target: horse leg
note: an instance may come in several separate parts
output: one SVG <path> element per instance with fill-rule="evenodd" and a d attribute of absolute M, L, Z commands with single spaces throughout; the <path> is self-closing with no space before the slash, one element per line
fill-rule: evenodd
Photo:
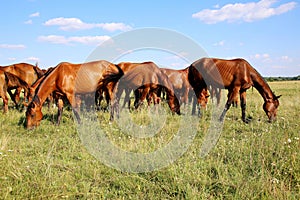
<path fill-rule="evenodd" d="M 234 88 L 233 90 L 229 90 L 228 97 L 228 99 L 225 105 L 225 107 L 219 119 L 219 121 L 223 121 L 227 111 L 229 110 L 230 106 L 231 106 L 235 96 L 238 94 L 239 88 Z"/>
<path fill-rule="evenodd" d="M 109 104 L 111 100 L 111 95 L 109 93 L 109 89 L 108 89 L 104 91 L 104 93 L 106 104 L 106 109 L 104 110 L 108 111 L 109 107 Z"/>
<path fill-rule="evenodd" d="M 110 99 L 110 122 L 114 121 L 114 113 L 116 110 L 117 114 L 118 119 L 119 117 L 119 100 L 121 95 L 123 91 L 123 90 L 119 88 L 119 82 L 118 82 L 113 86 L 108 88 L 107 93 Z"/>
<path fill-rule="evenodd" d="M 215 94 L 217 101 L 217 106 L 221 105 L 220 104 L 221 98 L 221 89 L 220 88 L 216 88 L 216 93 Z"/>
<path fill-rule="evenodd" d="M 242 113 L 242 118 L 243 122 L 248 123 L 250 122 L 250 119 L 246 119 L 246 91 L 242 91 L 241 93 L 240 91 L 240 101 Z"/>
<path fill-rule="evenodd" d="M 123 90 L 125 91 L 125 95 L 124 100 L 122 107 L 123 108 L 125 108 L 127 102 L 128 103 L 130 100 L 129 93 L 128 89 Z M 130 104 L 129 103 L 128 108 L 130 108 Z"/>
<path fill-rule="evenodd" d="M 141 96 L 138 103 L 138 107 L 135 108 L 138 108 L 146 98 L 150 91 L 150 87 L 147 87 L 143 89 L 142 92 Z"/>
<path fill-rule="evenodd" d="M 12 91 L 8 89 L 7 91 L 8 93 L 11 98 L 11 99 L 14 103 L 16 107 L 17 109 L 18 107 L 18 103 L 16 102 L 14 94 L 11 92 Z"/>
<path fill-rule="evenodd" d="M 2 97 L 2 94 L 1 96 L 3 100 L 3 113 L 7 113 L 8 111 L 8 98 L 6 94 L 5 93 Z"/>
<path fill-rule="evenodd" d="M 58 108 L 57 117 L 57 121 L 56 125 L 59 125 L 61 120 L 63 109 L 63 100 L 60 98 L 59 97 L 57 104 Z"/>
<path fill-rule="evenodd" d="M 192 96 L 192 113 L 190 114 L 195 115 L 196 111 L 196 102 L 197 104 L 195 96 Z"/>
<path fill-rule="evenodd" d="M 13 94 L 16 104 L 16 108 L 19 109 L 20 96 L 22 88 L 18 87 L 15 91 L 14 96 Z"/>
<path fill-rule="evenodd" d="M 95 100 L 94 98 L 95 102 L 96 110 L 100 110 L 100 105 L 103 98 L 103 96 L 101 94 L 101 90 L 96 90 L 95 95 Z"/>
<path fill-rule="evenodd" d="M 141 94 L 140 89 L 136 89 L 134 92 L 135 99 L 134 104 L 135 109 L 136 109 L 140 106 L 140 102 Z"/>
<path fill-rule="evenodd" d="M 77 105 L 79 105 L 81 100 L 80 99 L 80 98 L 73 93 L 66 93 L 66 95 L 65 93 L 66 97 L 71 105 L 72 109 L 78 123 L 79 124 L 81 123 L 81 119 L 79 115 L 80 106 Z"/>

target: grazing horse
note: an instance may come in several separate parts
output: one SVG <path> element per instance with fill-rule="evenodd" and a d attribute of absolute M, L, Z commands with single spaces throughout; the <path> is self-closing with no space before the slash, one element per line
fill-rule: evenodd
<path fill-rule="evenodd" d="M 177 112 L 175 113 L 180 114 L 180 107 L 179 102 L 174 93 L 173 87 L 167 76 L 152 62 L 145 62 L 143 63 L 128 63 L 118 64 L 121 68 L 125 69 L 124 71 L 124 75 L 117 83 L 114 90 L 115 101 L 113 102 L 111 112 L 111 120 L 115 119 L 114 118 L 114 109 L 117 113 L 117 118 L 119 115 L 119 101 L 122 93 L 125 88 L 134 90 L 136 95 L 140 97 L 135 99 L 135 107 L 137 108 L 145 99 L 148 94 L 162 86 L 166 90 L 168 97 L 168 104 L 172 112 Z"/>
<path fill-rule="evenodd" d="M 161 68 L 162 72 L 167 75 L 169 79 L 173 86 L 176 96 L 179 97 L 180 104 L 188 104 L 188 96 L 190 88 L 190 85 L 188 79 L 188 68 L 187 68 L 180 70 L 171 69 L 165 68 Z"/>
<path fill-rule="evenodd" d="M 116 82 L 123 74 L 122 70 L 118 66 L 106 61 L 102 60 L 101 61 L 97 61 L 80 64 L 74 64 L 66 62 L 61 63 L 47 75 L 38 87 L 32 100 L 28 106 L 26 113 L 26 120 L 25 125 L 27 129 L 33 128 L 39 125 L 42 119 L 43 115 L 41 111 L 42 105 L 50 94 L 55 91 L 59 93 L 65 97 L 71 105 L 75 116 L 79 124 L 81 122 L 80 117 L 78 111 L 78 107 L 76 99 L 77 94 L 86 94 L 90 93 L 95 92 L 99 89 L 105 86 L 110 82 Z M 112 97 L 112 90 L 108 92 Z"/>
<path fill-rule="evenodd" d="M 198 97 L 197 95 L 195 99 L 195 96 L 190 93 L 190 90 L 192 90 L 192 88 L 189 82 L 188 76 L 189 70 L 188 66 L 187 68 L 179 70 L 165 68 L 161 68 L 162 72 L 166 74 L 168 77 L 173 86 L 176 96 L 179 97 L 180 104 L 188 104 L 189 100 L 190 99 L 188 98 L 193 99 L 192 113 L 194 116 L 196 108 L 196 105 L 198 105 L 198 114 L 200 117 L 200 107 L 205 108 L 207 104 L 209 95 L 207 90 L 205 89 L 198 93 Z"/>
<path fill-rule="evenodd" d="M 45 102 L 46 102 L 48 106 L 48 110 L 50 110 L 50 107 L 51 103 L 56 102 L 58 110 L 57 115 L 57 120 L 56 125 L 59 125 L 62 116 L 63 106 L 64 105 L 63 100 L 63 95 L 56 91 L 54 91 L 46 98 Z M 33 98 L 35 94 L 35 92 L 40 85 L 43 80 L 56 68 L 53 67 L 51 67 L 46 70 L 48 71 L 44 71 L 44 73 L 30 88 L 28 98 L 28 102 L 30 102 Z M 29 106 L 27 105 L 25 104 L 25 106 Z"/>
<path fill-rule="evenodd" d="M 3 71 L 8 72 L 17 76 L 31 86 L 36 80 L 44 74 L 43 70 L 39 69 L 39 67 L 26 63 L 19 63 L 11 65 L 0 67 Z M 8 90 L 8 92 L 10 95 L 14 103 L 15 103 L 17 106 L 20 99 L 21 88 L 19 87 L 17 88 L 16 89 L 15 94 L 12 94 L 10 90 Z M 26 92 L 24 96 L 27 97 L 28 93 L 27 95 Z"/>
<path fill-rule="evenodd" d="M 0 70 L 0 96 L 3 100 L 3 111 L 5 114 L 8 110 L 8 103 L 7 90 L 19 88 L 22 88 L 27 94 L 30 86 L 24 81 L 17 76 L 8 72 L 6 72 L 2 70 Z"/>
<path fill-rule="evenodd" d="M 249 119 L 246 119 L 246 90 L 253 86 L 255 88 L 256 88 L 264 100 L 263 108 L 265 112 L 268 117 L 270 122 L 276 119 L 277 110 L 279 105 L 279 100 L 277 99 L 281 96 L 276 96 L 272 91 L 269 86 L 263 78 L 246 60 L 242 59 L 238 59 L 228 60 L 213 58 L 203 58 L 196 61 L 189 66 L 190 74 L 189 79 L 196 93 L 203 88 L 210 86 L 217 88 L 224 88 L 228 90 L 228 98 L 223 112 L 220 117 L 220 121 L 223 121 L 227 111 L 230 107 L 234 100 L 239 94 L 240 98 L 240 102 L 242 113 L 242 120 L 247 123 Z"/>

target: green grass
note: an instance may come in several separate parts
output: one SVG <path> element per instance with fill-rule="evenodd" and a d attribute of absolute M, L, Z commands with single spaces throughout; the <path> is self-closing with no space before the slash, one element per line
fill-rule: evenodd
<path fill-rule="evenodd" d="M 240 120 L 241 114 L 240 108 L 231 108 L 227 113 L 222 133 L 218 143 L 205 158 L 200 158 L 201 146 L 208 129 L 210 118 L 209 107 L 202 118 L 187 118 L 186 124 L 198 123 L 197 127 L 190 126 L 196 129 L 197 133 L 191 145 L 183 156 L 170 165 L 161 169 L 149 172 L 137 173 L 122 172 L 107 166 L 90 154 L 86 147 L 82 143 L 70 111 L 64 110 L 63 117 L 60 127 L 54 125 L 56 110 L 44 108 L 45 118 L 37 129 L 30 131 L 25 130 L 22 125 L 24 121 L 25 111 L 21 112 L 11 109 L 8 114 L 0 114 L 0 199 L 76 199 L 170 199 L 300 199 L 300 126 L 299 122 L 300 104 L 300 82 L 273 82 L 269 85 L 278 95 L 282 93 L 277 121 L 271 124 L 267 122 L 267 118 L 262 108 L 263 101 L 255 89 L 247 91 L 247 115 L 254 117 L 251 123 L 245 124 Z M 146 138 L 137 138 L 129 133 L 124 133 L 117 123 L 109 124 L 109 114 L 98 112 L 99 125 L 113 144 L 127 151 L 141 153 L 151 152 L 166 145 L 174 136 L 179 127 L 180 117 L 168 114 L 159 118 L 165 120 L 163 128 L 152 137 Z M 139 113 L 132 112 L 133 122 L 142 128 L 151 125 L 147 109 L 143 108 Z"/>

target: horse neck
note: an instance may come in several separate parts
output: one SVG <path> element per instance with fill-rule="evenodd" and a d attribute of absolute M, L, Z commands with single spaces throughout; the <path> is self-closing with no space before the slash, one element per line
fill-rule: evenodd
<path fill-rule="evenodd" d="M 38 87 L 37 86 L 36 92 L 34 98 L 34 99 L 38 98 L 40 106 L 44 103 L 48 96 L 56 89 L 55 78 L 56 78 L 55 73 L 52 73 L 50 74 L 42 80 Z"/>
<path fill-rule="evenodd" d="M 269 99 L 273 99 L 274 95 L 268 84 L 265 81 L 261 75 L 256 71 L 251 76 L 254 86 L 258 91 L 263 98 L 265 102 L 266 101 Z"/>

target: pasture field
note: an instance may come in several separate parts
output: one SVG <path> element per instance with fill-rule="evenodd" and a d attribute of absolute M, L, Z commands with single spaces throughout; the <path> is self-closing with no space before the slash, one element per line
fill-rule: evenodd
<path fill-rule="evenodd" d="M 44 119 L 39 127 L 32 131 L 24 130 L 23 124 L 26 112 L 10 109 L 8 114 L 0 114 L 0 199 L 136 199 L 295 199 L 300 199 L 300 120 L 300 81 L 291 81 L 289 82 L 269 82 L 271 87 L 277 95 L 281 94 L 280 105 L 277 115 L 277 121 L 271 124 L 267 122 L 267 117 L 262 108 L 263 100 L 256 90 L 247 90 L 247 114 L 253 118 L 249 124 L 242 123 L 240 108 L 231 108 L 226 115 L 222 133 L 217 144 L 205 158 L 200 157 L 200 149 L 209 124 L 210 115 L 209 111 L 211 102 L 201 118 L 193 117 L 191 122 L 198 120 L 197 134 L 185 154 L 172 164 L 164 168 L 150 172 L 138 173 L 121 172 L 105 165 L 93 157 L 82 144 L 71 112 L 65 108 L 60 126 L 54 126 L 56 108 L 49 110 L 43 107 Z M 121 132 L 115 124 L 109 125 L 109 113 L 99 113 L 98 117 L 102 127 L 115 144 L 129 151 L 148 152 L 163 145 L 172 136 L 180 117 L 170 115 L 169 125 L 156 136 L 140 141 Z M 135 117 L 136 123 L 147 123 L 144 117 Z M 142 116 L 143 109 L 140 114 L 135 116 Z"/>

